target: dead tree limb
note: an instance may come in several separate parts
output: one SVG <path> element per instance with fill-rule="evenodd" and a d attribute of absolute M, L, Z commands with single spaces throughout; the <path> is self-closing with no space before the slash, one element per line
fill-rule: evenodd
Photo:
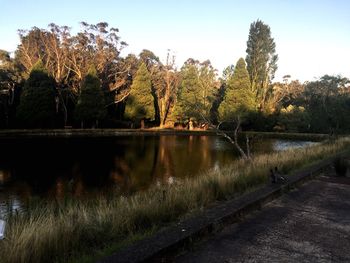
<path fill-rule="evenodd" d="M 247 148 L 247 152 L 245 152 L 239 144 L 238 139 L 238 135 L 241 124 L 241 120 L 240 117 L 237 117 L 236 124 L 236 126 L 234 130 L 233 138 L 230 136 L 225 132 L 220 129 L 222 122 L 220 122 L 217 126 L 213 126 L 215 127 L 216 134 L 225 138 L 232 144 L 235 146 L 235 147 L 239 152 L 242 158 L 246 160 L 251 160 L 250 149 L 249 142 L 249 138 L 247 137 L 246 136 L 247 140 L 246 144 Z"/>
<path fill-rule="evenodd" d="M 249 138 L 250 137 L 246 136 L 246 142 L 247 152 L 245 152 L 239 144 L 238 140 L 238 136 L 239 130 L 241 126 L 241 120 L 240 116 L 237 116 L 236 121 L 236 126 L 234 130 L 233 138 L 227 134 L 227 133 L 220 129 L 220 125 L 221 126 L 223 122 L 221 122 L 216 126 L 212 124 L 210 120 L 209 120 L 204 116 L 200 113 L 201 116 L 209 125 L 215 131 L 217 135 L 225 138 L 237 149 L 243 159 L 251 161 L 250 147 L 249 142 Z"/>
<path fill-rule="evenodd" d="M 123 95 L 123 97 L 117 100 L 114 100 L 114 101 L 110 103 L 105 106 L 106 108 L 110 106 L 118 103 L 121 102 L 129 96 L 130 92 L 130 91 L 128 92 L 127 93 Z"/>

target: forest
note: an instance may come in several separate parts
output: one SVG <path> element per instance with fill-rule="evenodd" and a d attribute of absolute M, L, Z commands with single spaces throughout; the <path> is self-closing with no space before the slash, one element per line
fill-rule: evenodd
<path fill-rule="evenodd" d="M 229 65 L 220 75 L 209 60 L 201 61 L 189 57 L 178 70 L 176 63 L 176 58 L 169 49 L 165 63 L 153 52 L 145 49 L 138 55 L 132 54 L 122 57 L 120 52 L 128 45 L 119 37 L 119 30 L 110 26 L 105 22 L 95 24 L 81 23 L 81 31 L 72 35 L 70 27 L 51 24 L 45 29 L 34 27 L 29 30 L 19 30 L 20 43 L 13 55 L 4 50 L 0 50 L 0 129 L 31 128 L 143 128 L 149 127 L 174 128 L 189 128 L 189 122 L 193 122 L 195 128 L 206 128 L 210 124 L 222 124 L 223 128 L 230 128 L 230 123 L 241 120 L 242 129 L 260 131 L 330 133 L 345 133 L 350 131 L 350 80 L 341 76 L 325 75 L 316 80 L 302 83 L 285 74 L 282 82 L 274 82 L 274 76 L 278 66 L 278 56 L 275 42 L 270 27 L 260 19 L 251 23 L 248 34 L 246 53 L 237 62 Z"/>

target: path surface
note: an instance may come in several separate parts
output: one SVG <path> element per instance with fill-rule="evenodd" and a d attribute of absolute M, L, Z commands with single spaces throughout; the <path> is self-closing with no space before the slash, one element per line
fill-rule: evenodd
<path fill-rule="evenodd" d="M 321 177 L 311 181 L 299 188 L 266 205 L 263 209 L 250 215 L 241 223 L 231 226 L 195 247 L 193 251 L 175 258 L 175 262 L 296 262 L 350 262 L 350 183 L 349 178 L 338 179 L 334 178 Z"/>

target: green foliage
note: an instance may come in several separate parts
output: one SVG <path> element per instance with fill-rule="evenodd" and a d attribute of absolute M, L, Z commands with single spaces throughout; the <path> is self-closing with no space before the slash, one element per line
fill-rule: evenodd
<path fill-rule="evenodd" d="M 350 80 L 337 76 L 330 76 L 326 75 L 316 81 L 310 82 L 306 85 L 305 90 L 302 96 L 304 100 L 303 105 L 304 103 L 306 109 L 312 117 L 310 120 L 311 132 L 323 132 L 327 133 L 331 131 L 344 131 L 350 129 L 350 122 L 348 116 L 350 116 L 350 94 L 347 88 Z"/>
<path fill-rule="evenodd" d="M 211 112 L 213 101 L 214 103 L 215 96 L 218 92 L 218 84 L 219 84 L 216 80 L 216 73 L 209 60 L 207 60 L 199 64 L 199 77 L 200 91 L 197 95 L 200 99 L 201 111 L 202 111 L 201 115 L 205 117 L 208 121 L 210 118 L 210 110 Z"/>
<path fill-rule="evenodd" d="M 184 120 L 193 117 L 198 120 L 209 119 L 213 101 L 218 90 L 217 87 L 215 71 L 208 60 L 201 63 L 190 58 L 181 69 L 181 73 L 182 80 L 178 91 L 177 100 L 175 105 L 174 114 L 177 119 Z"/>
<path fill-rule="evenodd" d="M 259 20 L 258 20 L 250 25 L 250 29 L 247 44 L 247 57 L 246 55 L 247 68 L 250 78 L 252 91 L 255 93 L 257 103 L 260 104 L 260 108 L 264 109 L 268 94 L 269 85 L 274 76 L 277 69 L 277 63 L 278 57 L 275 51 L 275 44 L 274 40 L 271 36 L 270 27 Z"/>
<path fill-rule="evenodd" d="M 195 66 L 191 64 L 186 64 L 182 67 L 181 72 L 182 80 L 178 91 L 177 100 L 174 111 L 174 115 L 183 120 L 188 118 L 191 116 L 198 116 L 198 108 L 197 106 L 199 103 L 197 96 L 199 87 L 198 76 L 198 72 Z"/>
<path fill-rule="evenodd" d="M 168 52 L 167 62 L 163 65 L 157 55 L 148 50 L 144 50 L 137 56 L 130 54 L 124 58 L 120 58 L 120 51 L 127 44 L 119 39 L 118 28 L 110 28 L 106 22 L 95 24 L 81 23 L 82 31 L 72 35 L 69 27 L 50 24 L 47 29 L 34 27 L 29 30 L 19 30 L 20 43 L 13 58 L 5 50 L 0 50 L 0 127 L 13 127 L 17 117 L 20 124 L 27 127 L 52 127 L 54 117 L 60 118 L 70 125 L 73 118 L 85 121 L 93 121 L 104 118 L 106 103 L 111 123 L 122 119 L 125 112 L 125 117 L 136 120 L 147 118 L 164 125 L 169 121 L 196 119 L 201 122 L 204 118 L 215 123 L 219 116 L 221 120 L 230 119 L 238 113 L 248 121 L 242 124 L 252 129 L 267 131 L 277 128 L 287 131 L 320 132 L 327 133 L 333 131 L 343 132 L 350 131 L 350 92 L 348 79 L 337 76 L 324 76 L 318 80 L 302 84 L 296 80 L 290 81 L 290 75 L 285 75 L 282 83 L 271 83 L 277 68 L 276 44 L 271 36 L 270 26 L 258 20 L 251 23 L 247 43 L 246 70 L 237 71 L 232 64 L 225 69 L 219 84 L 216 78 L 216 73 L 209 61 L 200 62 L 191 58 L 186 61 L 180 72 L 175 69 L 174 61 Z M 23 81 L 28 78 L 21 100 L 21 104 L 17 109 Z M 248 71 L 250 83 L 250 90 L 244 88 L 247 82 L 246 71 Z M 86 82 L 90 88 L 81 91 L 82 82 Z M 59 102 L 57 110 L 53 99 L 58 94 Z M 87 73 L 90 65 L 94 65 L 96 72 Z M 143 62 L 148 72 L 140 72 Z M 101 82 L 97 83 L 91 76 L 98 76 Z M 41 89 L 44 85 L 52 86 L 52 89 Z M 251 109 L 260 111 L 247 114 Z M 293 106 L 294 110 L 288 111 L 289 105 Z M 43 62 L 33 66 L 41 58 Z M 77 106 L 76 98 L 81 90 Z M 83 81 L 82 77 L 91 75 Z M 56 109 L 60 114 L 55 116 Z M 252 93 L 255 101 L 251 101 Z"/>
<path fill-rule="evenodd" d="M 142 63 L 136 73 L 135 79 L 134 79 L 130 90 L 130 94 L 127 100 L 125 110 L 125 117 L 134 120 L 149 119 L 153 120 L 155 116 L 154 99 L 152 92 L 152 88 L 151 77 L 149 72 L 145 64 L 146 63 Z"/>
<path fill-rule="evenodd" d="M 289 105 L 288 107 L 284 108 L 281 109 L 278 118 L 277 125 L 273 128 L 277 131 L 299 132 L 308 132 L 310 128 L 310 116 L 306 110 L 305 112 L 305 108 L 301 106 L 297 107 L 293 105 Z"/>
<path fill-rule="evenodd" d="M 97 76 L 96 68 L 90 67 L 88 73 L 84 79 L 82 84 L 81 91 L 75 111 L 75 117 L 77 120 L 90 122 L 103 119 L 105 117 L 106 113 L 104 96 L 103 92 L 101 88 L 101 83 Z"/>
<path fill-rule="evenodd" d="M 153 66 L 160 63 L 160 59 L 151 51 L 146 49 L 143 49 L 139 55 L 140 59 L 147 67 L 149 69 Z"/>
<path fill-rule="evenodd" d="M 228 66 L 223 70 L 222 75 L 222 80 L 223 82 L 227 82 L 230 78 L 231 79 L 234 73 L 234 65 L 229 65 L 231 66 Z"/>
<path fill-rule="evenodd" d="M 254 94 L 250 88 L 250 84 L 249 75 L 243 58 L 240 58 L 237 63 L 233 75 L 228 79 L 224 99 L 218 109 L 219 113 L 219 117 L 220 121 L 224 121 L 233 120 L 236 116 L 245 117 L 251 112 L 255 111 L 255 101 Z"/>
<path fill-rule="evenodd" d="M 23 92 L 20 98 L 20 103 L 18 107 L 17 115 L 17 119 L 20 125 L 26 127 L 37 128 L 52 127 L 54 123 L 55 111 L 55 83 L 54 79 L 48 76 L 41 60 L 39 60 L 34 66 L 25 84 Z"/>

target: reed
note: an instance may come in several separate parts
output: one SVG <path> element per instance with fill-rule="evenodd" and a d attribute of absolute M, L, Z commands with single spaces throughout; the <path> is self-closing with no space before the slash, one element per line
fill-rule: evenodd
<path fill-rule="evenodd" d="M 300 149 L 294 149 L 270 154 L 255 156 L 251 162 L 240 160 L 234 161 L 231 165 L 214 170 L 207 171 L 202 175 L 192 179 L 186 179 L 167 186 L 153 187 L 146 191 L 137 193 L 129 198 L 117 196 L 108 199 L 104 197 L 93 200 L 70 200 L 63 202 L 37 202 L 31 205 L 27 212 L 7 216 L 6 238 L 0 242 L 0 254 L 1 262 L 37 262 L 68 262 L 80 258 L 92 259 L 88 255 L 110 253 L 110 247 L 116 247 L 128 240 L 133 240 L 177 220 L 181 217 L 203 208 L 216 201 L 232 198 L 268 182 L 269 178 L 269 169 L 277 165 L 283 173 L 289 173 L 294 170 L 328 157 L 348 148 L 350 144 L 350 138 L 342 138 L 330 143 L 324 143 Z"/>

